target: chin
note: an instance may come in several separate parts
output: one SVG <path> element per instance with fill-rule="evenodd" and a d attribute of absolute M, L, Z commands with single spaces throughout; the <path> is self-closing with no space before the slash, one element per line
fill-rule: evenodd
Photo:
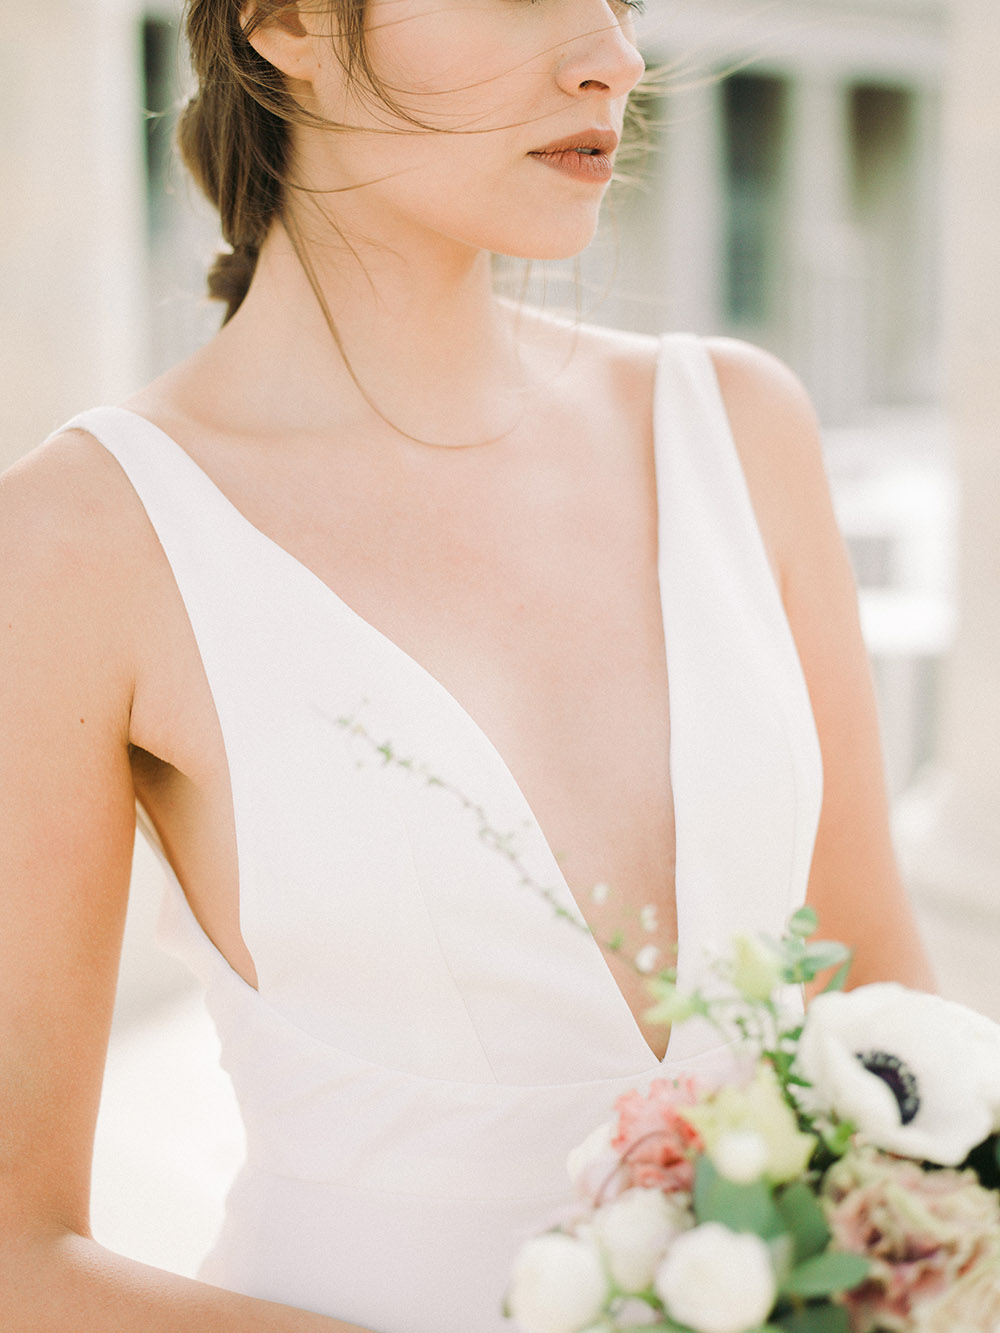
<path fill-rule="evenodd" d="M 564 261 L 574 258 L 586 250 L 595 237 L 597 229 L 597 214 L 584 225 L 555 227 L 545 233 L 540 228 L 531 235 L 522 233 L 519 237 L 499 238 L 501 243 L 489 247 L 493 252 L 513 259 L 547 261 Z"/>

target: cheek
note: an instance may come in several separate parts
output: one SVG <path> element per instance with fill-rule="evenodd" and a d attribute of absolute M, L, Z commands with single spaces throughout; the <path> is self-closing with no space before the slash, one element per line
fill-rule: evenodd
<path fill-rule="evenodd" d="M 372 67 L 402 109 L 422 123 L 444 129 L 495 129 L 523 118 L 525 100 L 538 92 L 539 45 L 529 46 L 523 26 L 511 22 L 511 0 L 390 0 L 373 0 L 369 9 L 368 50 Z"/>

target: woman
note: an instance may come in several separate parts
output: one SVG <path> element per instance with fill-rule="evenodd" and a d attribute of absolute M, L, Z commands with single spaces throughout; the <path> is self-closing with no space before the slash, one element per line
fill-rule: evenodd
<path fill-rule="evenodd" d="M 813 418 L 799 388 L 779 364 L 744 346 L 567 327 L 494 298 L 489 253 L 565 258 L 591 239 L 630 92 L 642 73 L 628 4 L 609 0 L 346 0 L 308 4 L 192 0 L 188 28 L 201 88 L 181 127 L 185 155 L 219 207 L 234 254 L 214 275 L 232 317 L 209 345 L 119 408 L 86 413 L 13 469 L 2 483 L 2 801 L 0 977 L 0 1202 L 5 1326 L 64 1329 L 372 1329 L 388 1333 L 486 1333 L 500 1328 L 503 1275 L 518 1240 L 562 1198 L 564 1151 L 605 1114 L 616 1093 L 664 1069 L 712 1067 L 724 1056 L 703 1033 L 651 1028 L 636 956 L 668 961 L 676 943 L 681 978 L 698 978 L 710 942 L 740 928 L 777 928 L 807 892 L 829 932 L 856 946 L 855 979 L 929 980 L 892 860 L 871 695 L 846 561 L 831 516 Z M 204 979 L 246 1119 L 249 1149 L 202 1283 L 108 1255 L 87 1232 L 88 1167 L 125 905 L 136 796 L 174 874 L 168 933 Z"/>

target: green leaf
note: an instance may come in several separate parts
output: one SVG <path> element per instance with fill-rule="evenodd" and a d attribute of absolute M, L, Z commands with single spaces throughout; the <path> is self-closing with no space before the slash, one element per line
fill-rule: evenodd
<path fill-rule="evenodd" d="M 677 1323 L 669 1318 L 665 1314 L 662 1320 L 650 1325 L 640 1325 L 644 1333 L 693 1333 L 689 1326 Z"/>
<path fill-rule="evenodd" d="M 829 1296 L 850 1289 L 863 1281 L 870 1271 L 869 1262 L 860 1256 L 841 1252 L 827 1251 L 807 1259 L 794 1269 L 782 1285 L 781 1295 L 804 1298 Z"/>
<path fill-rule="evenodd" d="M 850 1323 L 847 1312 L 843 1307 L 828 1305 L 803 1308 L 781 1316 L 777 1319 L 777 1324 L 783 1333 L 850 1333 Z"/>
<path fill-rule="evenodd" d="M 842 1120 L 829 1127 L 824 1126 L 821 1131 L 825 1145 L 831 1154 L 837 1157 L 843 1156 L 850 1144 L 852 1138 L 857 1131 L 856 1125 L 848 1120 Z"/>
<path fill-rule="evenodd" d="M 850 951 L 842 964 L 824 986 L 822 993 L 834 992 L 843 990 L 853 961 L 853 951 Z"/>
<path fill-rule="evenodd" d="M 762 1180 L 749 1185 L 735 1184 L 721 1176 L 707 1157 L 700 1157 L 696 1166 L 693 1205 L 698 1222 L 716 1221 L 736 1232 L 749 1232 L 767 1239 L 784 1232 L 784 1224 L 773 1200 L 771 1188 Z"/>
<path fill-rule="evenodd" d="M 805 905 L 795 912 L 788 921 L 787 930 L 789 934 L 805 938 L 813 934 L 818 927 L 818 915 L 811 906 Z"/>
<path fill-rule="evenodd" d="M 817 941 L 806 946 L 804 965 L 814 970 L 814 974 L 844 963 L 850 960 L 851 952 L 847 946 L 835 941 Z"/>
<path fill-rule="evenodd" d="M 680 1324 L 672 1320 L 668 1316 L 664 1316 L 663 1320 L 651 1325 L 636 1326 L 637 1333 L 641 1327 L 641 1333 L 695 1333 L 689 1326 Z M 768 1323 L 742 1331 L 742 1333 L 782 1333 L 781 1325 Z"/>
<path fill-rule="evenodd" d="M 799 1264 L 824 1250 L 829 1242 L 830 1234 L 821 1206 L 810 1188 L 803 1181 L 795 1181 L 779 1194 L 775 1201 L 785 1227 L 793 1239 L 795 1264 Z"/>

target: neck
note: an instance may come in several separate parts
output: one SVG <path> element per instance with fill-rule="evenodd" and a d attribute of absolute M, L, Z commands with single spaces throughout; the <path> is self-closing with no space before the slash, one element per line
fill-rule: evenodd
<path fill-rule="evenodd" d="M 524 414 L 528 378 L 520 357 L 514 319 L 493 292 L 490 255 L 433 239 L 421 249 L 412 245 L 404 252 L 350 238 L 349 246 L 332 234 L 321 242 L 304 235 L 293 240 L 282 226 L 275 226 L 264 245 L 249 293 L 236 316 L 220 335 L 251 382 L 273 396 L 286 420 L 292 403 L 299 428 L 328 430 L 333 426 L 386 428 L 422 443 L 457 446 L 487 442 L 513 429 Z"/>

